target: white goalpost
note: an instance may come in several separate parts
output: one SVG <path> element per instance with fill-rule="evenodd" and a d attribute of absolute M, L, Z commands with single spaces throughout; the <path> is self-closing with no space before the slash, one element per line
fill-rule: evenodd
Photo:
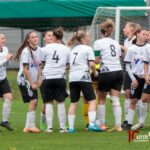
<path fill-rule="evenodd" d="M 94 16 L 94 18 L 91 25 L 90 29 L 91 45 L 92 45 L 95 40 L 100 38 L 100 24 L 105 21 L 105 20 L 109 18 L 113 20 L 115 23 L 115 30 L 112 35 L 112 37 L 120 43 L 122 43 L 123 42 L 125 38 L 122 31 L 124 27 L 127 22 L 133 22 L 138 23 L 142 26 L 146 28 L 150 28 L 150 7 L 98 7 Z"/>

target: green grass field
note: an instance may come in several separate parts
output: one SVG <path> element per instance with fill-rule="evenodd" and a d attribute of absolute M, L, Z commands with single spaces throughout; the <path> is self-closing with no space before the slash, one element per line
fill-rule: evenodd
<path fill-rule="evenodd" d="M 12 112 L 9 120 L 12 126 L 16 130 L 12 131 L 9 131 L 1 127 L 0 127 L 3 131 L 0 134 L 0 150 L 105 150 L 109 149 L 118 150 L 128 150 L 133 149 L 135 150 L 148 149 L 150 142 L 136 142 L 132 141 L 130 144 L 128 141 L 128 132 L 124 131 L 120 133 L 116 132 L 90 132 L 85 130 L 85 123 L 82 112 L 82 104 L 83 102 L 81 97 L 80 101 L 79 106 L 77 110 L 76 117 L 75 127 L 78 132 L 74 134 L 66 133 L 59 133 L 59 128 L 58 119 L 56 113 L 56 104 L 55 107 L 55 111 L 53 127 L 54 131 L 53 133 L 46 134 L 42 132 L 40 133 L 23 133 L 22 131 L 24 127 L 26 118 L 26 112 L 28 108 L 28 104 L 23 104 L 18 87 L 16 82 L 17 72 L 13 71 L 8 71 L 7 73 L 10 84 L 12 89 L 13 97 Z M 106 122 L 109 127 L 112 127 L 114 124 L 114 119 L 111 105 L 109 100 L 107 100 L 106 113 Z M 36 114 L 36 124 L 38 128 L 39 126 L 40 114 L 40 110 L 42 105 L 42 101 L 39 95 L 39 101 Z M 145 129 L 140 130 L 140 135 L 148 135 L 150 129 L 149 122 L 150 124 L 149 114 L 146 121 L 146 125 Z M 68 110 L 70 100 L 69 97 L 66 101 L 66 110 Z M 0 110 L 2 110 L 2 105 L 3 101 L 1 99 L 0 104 Z M 123 107 L 124 98 L 120 100 Z M 136 122 L 137 115 L 134 122 L 135 124 Z M 122 117 L 124 120 L 124 115 Z M 0 117 L 1 119 L 1 114 Z"/>

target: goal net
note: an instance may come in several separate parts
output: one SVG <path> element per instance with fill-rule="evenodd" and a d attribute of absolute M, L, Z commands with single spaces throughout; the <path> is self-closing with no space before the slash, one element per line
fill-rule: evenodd
<path fill-rule="evenodd" d="M 90 29 L 91 47 L 95 40 L 96 40 L 100 38 L 100 24 L 106 20 L 107 19 L 112 19 L 115 23 L 115 30 L 112 35 L 112 38 L 117 40 L 122 45 L 125 38 L 123 33 L 123 29 L 127 22 L 134 22 L 139 24 L 143 27 L 148 28 L 150 27 L 150 7 L 98 7 L 95 14 L 94 18 L 91 25 Z"/>

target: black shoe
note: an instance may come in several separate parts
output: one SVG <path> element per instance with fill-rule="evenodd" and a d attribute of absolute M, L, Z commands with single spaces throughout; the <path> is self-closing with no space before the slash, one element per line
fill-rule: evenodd
<path fill-rule="evenodd" d="M 5 122 L 1 122 L 0 126 L 1 125 L 3 127 L 4 127 L 9 130 L 14 130 L 7 121 Z"/>
<path fill-rule="evenodd" d="M 126 127 L 128 123 L 129 122 L 125 120 L 121 126 L 122 126 L 122 129 L 125 125 Z"/>
<path fill-rule="evenodd" d="M 130 130 L 132 126 L 131 124 L 126 124 L 126 126 L 123 126 L 123 130 Z"/>

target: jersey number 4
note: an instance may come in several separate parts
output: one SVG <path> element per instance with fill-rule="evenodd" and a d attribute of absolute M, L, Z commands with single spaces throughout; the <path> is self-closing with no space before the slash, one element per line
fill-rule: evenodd
<path fill-rule="evenodd" d="M 58 54 L 56 54 L 57 50 L 56 52 L 55 50 L 53 55 L 52 60 L 56 60 L 56 64 L 57 62 L 58 64 L 59 58 Z"/>
<path fill-rule="evenodd" d="M 116 55 L 115 46 L 114 45 L 110 45 L 111 53 L 112 57 L 115 57 Z"/>

